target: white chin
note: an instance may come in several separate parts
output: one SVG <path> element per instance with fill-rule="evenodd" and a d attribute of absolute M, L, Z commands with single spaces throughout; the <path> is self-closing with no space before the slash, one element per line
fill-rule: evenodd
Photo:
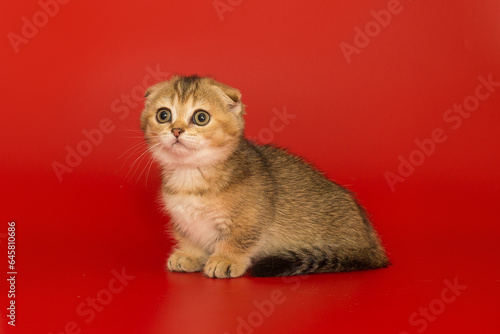
<path fill-rule="evenodd" d="M 221 148 L 216 149 L 211 147 L 200 149 L 190 149 L 182 144 L 175 144 L 171 147 L 165 146 L 162 150 L 156 151 L 153 154 L 156 160 L 166 167 L 174 168 L 181 167 L 196 167 L 213 165 L 224 160 L 227 156 L 227 149 Z"/>
<path fill-rule="evenodd" d="M 172 145 L 172 146 L 168 148 L 168 151 L 176 155 L 183 156 L 191 154 L 195 150 L 190 149 L 183 144 L 178 142 L 173 144 Z"/>

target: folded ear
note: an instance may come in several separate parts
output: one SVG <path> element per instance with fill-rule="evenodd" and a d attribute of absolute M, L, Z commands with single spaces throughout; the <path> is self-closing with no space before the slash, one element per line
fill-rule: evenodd
<path fill-rule="evenodd" d="M 144 97 L 147 98 L 150 94 L 151 96 L 152 90 L 153 92 L 153 87 L 149 87 L 146 91 Z"/>
<path fill-rule="evenodd" d="M 220 96 L 226 101 L 229 111 L 233 112 L 240 115 L 245 113 L 244 106 L 241 101 L 241 94 L 239 90 L 221 83 L 214 81 L 214 88 L 218 91 Z"/>
<path fill-rule="evenodd" d="M 176 75 L 171 78 L 167 80 L 159 82 L 150 87 L 146 89 L 144 97 L 147 98 L 162 87 L 166 86 L 167 85 L 171 82 L 174 81 L 180 77 Z"/>
<path fill-rule="evenodd" d="M 146 98 L 147 98 L 155 91 L 156 91 L 159 85 L 159 83 L 154 85 L 146 89 L 144 96 Z"/>

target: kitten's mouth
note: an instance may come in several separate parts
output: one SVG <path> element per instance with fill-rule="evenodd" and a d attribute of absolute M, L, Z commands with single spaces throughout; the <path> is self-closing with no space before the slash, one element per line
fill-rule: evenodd
<path fill-rule="evenodd" d="M 178 154 L 182 154 L 182 155 L 186 154 L 191 151 L 190 147 L 188 146 L 184 143 L 178 140 L 164 148 L 167 149 L 173 153 Z"/>
<path fill-rule="evenodd" d="M 178 140 L 177 140 L 170 146 L 173 147 L 177 147 L 181 146 L 187 148 L 187 146 L 183 143 Z"/>
<path fill-rule="evenodd" d="M 167 156 L 172 155 L 172 154 L 176 156 L 185 156 L 191 154 L 193 151 L 193 149 L 189 143 L 187 145 L 183 140 L 175 139 L 177 140 L 172 140 L 169 142 L 164 141 L 160 140 L 162 142 L 160 151 L 165 153 L 161 153 L 163 154 L 167 154 Z"/>

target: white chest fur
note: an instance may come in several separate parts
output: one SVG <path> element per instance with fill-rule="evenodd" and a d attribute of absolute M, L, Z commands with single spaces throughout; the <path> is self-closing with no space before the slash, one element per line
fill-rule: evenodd
<path fill-rule="evenodd" d="M 180 231 L 193 243 L 209 252 L 213 252 L 215 244 L 220 237 L 226 226 L 223 212 L 214 204 L 203 196 L 193 195 L 165 194 L 163 200 L 173 222 Z"/>

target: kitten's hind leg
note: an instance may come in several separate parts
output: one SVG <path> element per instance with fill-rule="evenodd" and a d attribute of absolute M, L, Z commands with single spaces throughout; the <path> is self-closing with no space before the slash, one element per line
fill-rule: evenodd
<path fill-rule="evenodd" d="M 205 264 L 208 258 L 208 254 L 204 251 L 188 242 L 182 239 L 179 243 L 178 248 L 169 257 L 167 261 L 166 266 L 170 271 L 179 272 L 198 272 L 203 270 Z"/>

